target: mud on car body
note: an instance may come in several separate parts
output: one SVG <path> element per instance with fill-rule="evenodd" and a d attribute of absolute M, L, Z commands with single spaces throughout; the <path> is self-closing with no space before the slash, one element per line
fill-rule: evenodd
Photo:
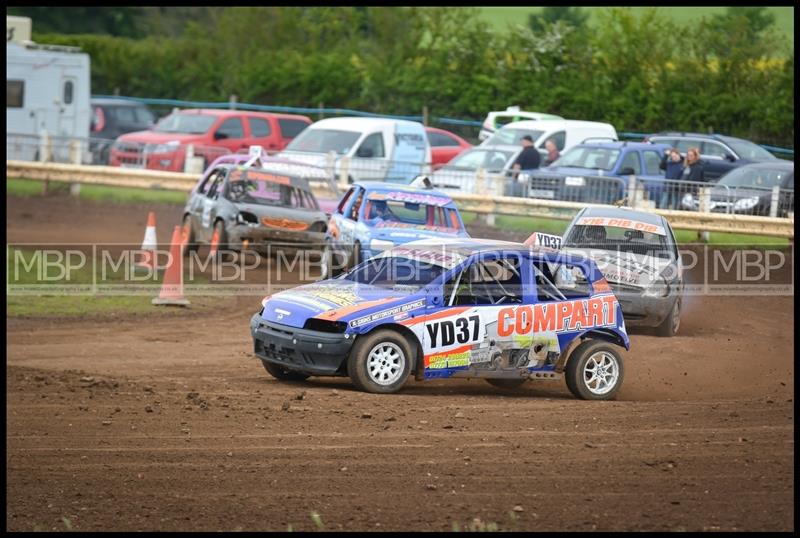
<path fill-rule="evenodd" d="M 306 179 L 286 174 L 287 168 L 282 166 L 273 170 L 270 163 L 264 162 L 259 167 L 231 164 L 219 164 L 204 175 L 190 194 L 183 213 L 183 243 L 187 245 L 187 251 L 197 249 L 199 243 L 218 243 L 220 250 L 240 250 L 247 248 L 263 252 L 270 243 L 290 244 L 296 246 L 318 246 L 324 238 L 327 216 L 321 209 Z"/>
<path fill-rule="evenodd" d="M 662 216 L 621 207 L 588 207 L 581 210 L 570 223 L 562 238 L 538 233 L 533 234 L 526 243 L 558 249 L 562 252 L 584 255 L 594 260 L 614 291 L 618 299 L 628 325 L 655 327 L 659 336 L 674 336 L 679 329 L 684 284 L 682 263 L 673 231 L 667 220 Z"/>
<path fill-rule="evenodd" d="M 433 189 L 388 184 L 384 182 L 361 182 L 353 185 L 342 197 L 335 211 L 331 214 L 325 239 L 322 266 L 323 278 L 333 276 L 397 245 L 423 239 L 438 237 L 448 240 L 457 237 L 469 237 L 455 203 L 448 195 Z"/>
<path fill-rule="evenodd" d="M 511 389 L 530 378 L 553 379 L 563 377 L 574 396 L 586 399 L 612 399 L 623 379 L 623 362 L 618 348 L 630 348 L 622 313 L 614 294 L 595 264 L 588 258 L 526 247 L 518 243 L 468 239 L 424 240 L 398 246 L 364 262 L 338 278 L 301 286 L 264 298 L 262 310 L 250 319 L 255 354 L 270 374 L 281 380 L 300 380 L 312 375 L 349 376 L 358 389 L 388 394 L 399 390 L 411 373 L 418 380 L 455 377 L 484 378 L 494 385 Z"/>

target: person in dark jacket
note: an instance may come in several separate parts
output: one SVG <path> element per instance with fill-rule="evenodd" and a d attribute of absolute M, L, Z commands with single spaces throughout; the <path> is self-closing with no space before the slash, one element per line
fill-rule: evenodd
<path fill-rule="evenodd" d="M 680 180 L 683 174 L 684 162 L 679 150 L 675 147 L 667 149 L 660 163 L 659 168 L 665 171 L 665 183 L 660 202 L 659 207 L 667 209 L 678 209 L 682 192 L 679 183 L 674 182 Z"/>
<path fill-rule="evenodd" d="M 532 136 L 526 135 L 521 138 L 523 149 L 518 156 L 513 165 L 514 171 L 533 169 L 539 168 L 541 159 L 541 157 L 538 151 L 534 146 Z"/>
<path fill-rule="evenodd" d="M 557 148 L 555 141 L 552 139 L 548 139 L 545 144 L 545 148 L 548 153 L 543 166 L 549 166 L 556 160 L 561 156 Z"/>
<path fill-rule="evenodd" d="M 700 153 L 699 148 L 694 147 L 687 150 L 686 160 L 681 179 L 684 181 L 701 182 L 705 182 L 704 170 L 705 164 L 700 158 Z"/>
<path fill-rule="evenodd" d="M 532 136 L 526 135 L 521 138 L 523 149 L 517 157 L 512 167 L 512 175 L 506 189 L 506 195 L 517 196 L 521 196 L 523 191 L 522 186 L 518 180 L 520 170 L 538 169 L 540 165 L 541 157 L 538 151 L 534 146 Z"/>

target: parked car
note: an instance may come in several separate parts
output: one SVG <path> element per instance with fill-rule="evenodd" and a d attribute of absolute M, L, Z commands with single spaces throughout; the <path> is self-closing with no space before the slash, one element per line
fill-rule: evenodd
<path fill-rule="evenodd" d="M 128 166 L 171 171 L 183 171 L 188 145 L 194 146 L 194 154 L 204 157 L 203 169 L 219 155 L 245 150 L 252 145 L 260 145 L 268 151 L 280 151 L 307 126 L 311 124 L 311 120 L 304 116 L 231 110 L 195 109 L 175 112 L 162 119 L 155 127 L 149 130 L 129 133 L 119 137 L 112 146 L 109 164 L 113 166 Z"/>
<path fill-rule="evenodd" d="M 574 397 L 590 400 L 609 400 L 618 392 L 625 374 L 620 350 L 630 346 L 620 305 L 592 259 L 532 249 L 516 243 L 457 238 L 443 243 L 438 238 L 397 246 L 363 263 L 341 277 L 294 288 L 265 298 L 259 311 L 250 318 L 250 329 L 255 355 L 269 374 L 280 381 L 300 381 L 312 376 L 349 376 L 356 389 L 374 393 L 393 393 L 399 391 L 412 373 L 418 381 L 447 378 L 482 378 L 501 388 L 516 388 L 530 379 L 564 379 Z M 550 268 L 558 275 L 566 271 L 574 277 L 569 286 L 560 286 Z"/>
<path fill-rule="evenodd" d="M 425 127 L 427 138 L 431 148 L 431 160 L 432 168 L 434 171 L 450 161 L 455 157 L 466 150 L 474 146 L 457 135 L 451 132 L 441 129 L 430 127 Z"/>
<path fill-rule="evenodd" d="M 504 111 L 495 111 L 489 112 L 482 125 L 478 136 L 479 140 L 484 141 L 490 137 L 494 132 L 509 123 L 524 120 L 564 119 L 558 115 L 520 110 L 520 106 L 510 106 Z"/>
<path fill-rule="evenodd" d="M 259 252 L 266 252 L 269 244 L 275 242 L 294 244 L 300 246 L 316 247 L 322 243 L 326 227 L 327 216 L 320 208 L 306 180 L 298 176 L 284 175 L 284 169 L 272 170 L 269 163 L 261 163 L 258 167 L 228 164 L 216 165 L 209 174 L 203 176 L 189 195 L 183 214 L 182 242 L 186 245 L 186 252 L 197 250 L 200 244 L 217 244 L 221 250 L 234 251 L 249 249 Z"/>
<path fill-rule="evenodd" d="M 323 255 L 323 278 L 334 275 L 397 245 L 420 239 L 436 237 L 442 240 L 468 236 L 459 212 L 453 200 L 445 194 L 432 189 L 393 185 L 382 182 L 362 182 L 354 185 L 345 193 L 329 221 L 325 241 L 325 251 Z"/>
<path fill-rule="evenodd" d="M 617 133 L 612 125 L 604 123 L 574 120 L 565 120 L 547 119 L 549 120 L 521 121 L 509 123 L 498 130 L 481 144 L 481 146 L 514 145 L 521 145 L 522 136 L 528 135 L 534 140 L 534 146 L 541 152 L 543 164 L 547 154 L 545 143 L 552 138 L 559 152 L 563 153 L 578 144 L 583 143 L 591 139 L 599 139 L 611 141 L 618 140 Z"/>
<path fill-rule="evenodd" d="M 708 134 L 677 132 L 660 132 L 646 137 L 643 141 L 652 143 L 665 144 L 677 148 L 685 159 L 687 149 L 694 147 L 699 147 L 701 159 L 705 162 L 704 175 L 706 181 L 714 181 L 732 169 L 754 162 L 781 160 L 753 142 L 744 139 L 715 134 Z"/>
<path fill-rule="evenodd" d="M 316 122 L 288 145 L 278 156 L 323 167 L 328 165 L 329 154 L 333 153 L 335 172 L 337 176 L 341 173 L 343 158 L 347 157 L 347 178 L 349 183 L 360 181 L 389 181 L 407 183 L 430 168 L 431 150 L 423 125 L 418 122 L 380 118 L 354 117 L 325 118 Z"/>
<path fill-rule="evenodd" d="M 155 123 L 155 116 L 144 103 L 128 99 L 102 98 L 93 98 L 91 102 L 92 113 L 90 139 L 90 148 L 93 164 L 108 164 L 111 145 L 119 136 L 132 132 L 146 130 L 152 128 Z"/>
<path fill-rule="evenodd" d="M 630 176 L 634 175 L 642 182 L 649 199 L 659 204 L 664 185 L 664 171 L 659 168 L 662 156 L 669 146 L 658 144 L 635 142 L 621 142 L 587 143 L 574 146 L 548 167 L 521 173 L 519 179 L 528 186 L 528 197 L 552 199 L 593 203 L 610 203 L 624 198 Z"/>
<path fill-rule="evenodd" d="M 731 170 L 711 187 L 709 210 L 715 212 L 769 216 L 771 211 L 773 188 L 779 187 L 778 203 L 775 215 L 784 218 L 794 211 L 794 163 L 790 161 L 776 160 L 749 164 Z M 697 194 L 687 193 L 681 201 L 682 209 L 699 211 L 699 200 Z"/>
<path fill-rule="evenodd" d="M 568 226 L 562 237 L 534 233 L 526 243 L 533 246 L 549 247 L 568 254 L 580 254 L 590 258 L 595 262 L 616 295 L 628 325 L 654 327 L 658 336 L 673 337 L 679 330 L 684 285 L 682 264 L 673 230 L 668 221 L 662 216 L 623 207 L 587 207 L 579 211 Z"/>
<path fill-rule="evenodd" d="M 476 183 L 476 172 L 478 168 L 483 168 L 487 174 L 493 175 L 500 174 L 506 180 L 510 175 L 511 169 L 523 146 L 504 145 L 500 146 L 485 146 L 481 145 L 465 151 L 430 175 L 434 187 L 448 191 L 457 191 L 465 193 L 477 193 L 479 189 Z M 487 190 L 492 193 L 492 187 L 488 182 L 489 175 L 487 175 Z"/>

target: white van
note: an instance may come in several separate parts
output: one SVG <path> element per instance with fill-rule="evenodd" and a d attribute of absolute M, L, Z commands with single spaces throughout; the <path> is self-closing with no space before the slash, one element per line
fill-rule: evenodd
<path fill-rule="evenodd" d="M 489 112 L 481 127 L 478 137 L 481 141 L 488 139 L 497 130 L 509 123 L 517 121 L 528 120 L 563 119 L 561 116 L 544 113 L 520 110 L 520 106 L 510 106 L 504 111 L 495 111 Z"/>
<path fill-rule="evenodd" d="M 89 162 L 88 142 L 91 116 L 90 97 L 90 57 L 75 47 L 40 45 L 30 41 L 30 20 L 26 18 L 7 17 L 7 159 L 34 160 L 39 158 L 40 138 L 45 131 L 51 140 L 51 159 L 61 163 L 73 160 L 71 142 L 79 141 L 81 146 L 76 146 L 82 161 Z"/>
<path fill-rule="evenodd" d="M 529 135 L 534 141 L 534 145 L 545 158 L 547 154 L 544 143 L 552 138 L 561 154 L 572 147 L 590 139 L 594 140 L 617 141 L 618 137 L 615 129 L 611 124 L 605 123 L 576 120 L 530 120 L 513 122 L 504 126 L 483 142 L 480 146 L 521 145 L 522 136 Z"/>
<path fill-rule="evenodd" d="M 320 120 L 305 129 L 277 156 L 292 160 L 323 167 L 327 164 L 327 155 L 333 152 L 337 177 L 341 171 L 343 158 L 347 157 L 347 173 L 349 182 L 374 180 L 407 183 L 419 175 L 430 171 L 431 151 L 424 127 L 421 123 L 403 120 L 357 117 L 340 117 Z"/>

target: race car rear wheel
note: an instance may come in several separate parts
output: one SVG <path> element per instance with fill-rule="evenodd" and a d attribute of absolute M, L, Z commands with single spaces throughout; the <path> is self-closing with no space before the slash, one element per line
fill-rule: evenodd
<path fill-rule="evenodd" d="M 266 361 L 262 361 L 264 367 L 267 372 L 275 378 L 281 381 L 302 381 L 308 378 L 310 375 L 288 370 L 280 366 Z"/>
<path fill-rule="evenodd" d="M 663 337 L 671 337 L 677 334 L 680 324 L 681 306 L 682 298 L 678 297 L 666 319 L 656 328 L 657 335 Z"/>
<path fill-rule="evenodd" d="M 622 384 L 624 373 L 623 360 L 613 345 L 607 342 L 598 340 L 586 340 L 576 347 L 567 361 L 565 377 L 568 388 L 576 398 L 588 400 L 608 400 L 614 397 Z"/>
<path fill-rule="evenodd" d="M 191 222 L 191 215 L 187 214 L 183 220 L 183 225 L 181 231 L 181 240 L 183 244 L 183 253 L 186 257 L 190 252 L 198 250 L 198 246 L 195 242 L 195 234 Z"/>
<path fill-rule="evenodd" d="M 490 384 L 496 387 L 504 389 L 514 389 L 519 387 L 525 383 L 526 379 L 499 379 L 487 378 L 486 381 Z"/>
<path fill-rule="evenodd" d="M 412 361 L 414 357 L 411 346 L 404 336 L 392 330 L 379 330 L 367 335 L 359 337 L 354 344 L 348 362 L 348 372 L 354 385 L 361 390 L 374 393 L 392 393 L 398 391 L 406 381 L 410 373 Z"/>

